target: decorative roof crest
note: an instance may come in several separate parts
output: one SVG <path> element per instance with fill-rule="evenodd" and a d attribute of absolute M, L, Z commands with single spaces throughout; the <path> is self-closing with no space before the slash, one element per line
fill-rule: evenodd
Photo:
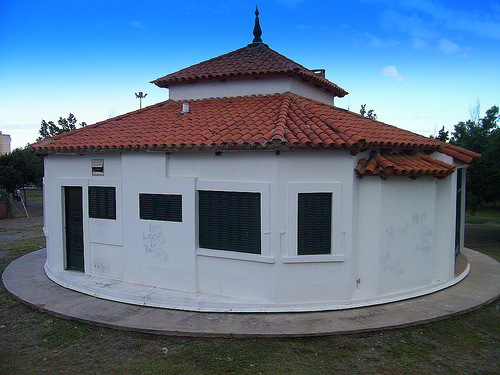
<path fill-rule="evenodd" d="M 258 7 L 256 4 L 255 19 L 255 23 L 253 33 L 254 37 L 253 42 L 248 46 L 255 46 L 260 44 L 264 44 L 261 38 L 262 32 L 260 25 L 259 18 L 259 14 Z"/>

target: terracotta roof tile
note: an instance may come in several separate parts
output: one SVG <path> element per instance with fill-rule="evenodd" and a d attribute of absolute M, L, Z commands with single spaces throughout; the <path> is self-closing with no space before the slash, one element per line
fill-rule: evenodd
<path fill-rule="evenodd" d="M 378 176 L 385 179 L 391 176 L 404 176 L 412 178 L 416 178 L 422 176 L 432 176 L 438 178 L 444 178 L 454 172 L 455 166 L 451 164 L 435 159 L 426 155 L 421 152 L 417 152 L 413 154 L 408 154 L 404 152 L 381 154 L 373 150 L 368 159 L 364 158 L 360 159 L 355 169 L 357 173 L 358 177 L 369 176 Z"/>
<path fill-rule="evenodd" d="M 207 99 L 190 101 L 190 112 L 181 114 L 183 101 L 170 100 L 50 138 L 31 145 L 34 151 L 40 154 L 58 152 L 78 152 L 108 150 L 114 151 L 147 149 L 162 150 L 247 148 L 338 149 L 348 150 L 354 154 L 367 149 L 414 150 L 439 151 L 467 164 L 476 159 L 481 155 L 433 139 L 424 137 L 402 129 L 329 105 L 290 93 L 271 95 Z M 451 173 L 450 164 L 442 164 L 434 159 L 430 160 L 422 153 L 413 155 L 384 153 L 372 155 L 368 160 L 361 159 L 356 169 L 359 176 L 370 175 L 379 175 L 383 177 L 391 175 L 434 175 L 438 177 Z"/>
<path fill-rule="evenodd" d="M 202 81 L 249 77 L 272 76 L 296 76 L 300 78 L 314 83 L 332 92 L 335 96 L 342 97 L 348 94 L 348 92 L 321 76 L 286 57 L 271 49 L 265 44 L 252 44 L 231 52 L 211 59 L 191 66 L 157 79 L 151 82 L 160 87 L 167 88 L 172 85 Z"/>
<path fill-rule="evenodd" d="M 464 163 L 469 164 L 477 160 L 481 157 L 481 154 L 455 146 L 445 142 L 439 141 L 438 142 L 440 145 L 439 151 L 460 161 Z"/>

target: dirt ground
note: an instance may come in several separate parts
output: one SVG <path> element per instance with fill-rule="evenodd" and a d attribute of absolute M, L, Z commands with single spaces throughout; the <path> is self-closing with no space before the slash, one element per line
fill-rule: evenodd
<path fill-rule="evenodd" d="M 474 249 L 480 247 L 500 247 L 500 225 L 493 223 L 487 223 L 483 224 L 467 224 L 465 230 L 465 246 L 469 248 Z"/>
<path fill-rule="evenodd" d="M 14 218 L 0 220 L 0 251 L 6 245 L 22 239 L 33 238 L 43 236 L 43 205 L 40 203 L 32 203 L 27 206 L 29 218 L 24 215 L 26 215 L 22 206 L 16 207 L 15 213 L 16 213 Z M 22 212 L 23 217 L 20 216 Z"/>

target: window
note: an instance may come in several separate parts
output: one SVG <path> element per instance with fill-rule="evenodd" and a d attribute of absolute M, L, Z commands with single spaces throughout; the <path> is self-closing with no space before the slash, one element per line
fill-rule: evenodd
<path fill-rule="evenodd" d="M 89 196 L 89 215 L 91 218 L 112 219 L 116 219 L 116 187 L 111 187 L 89 186 L 88 190 Z"/>
<path fill-rule="evenodd" d="M 182 222 L 182 195 L 151 194 L 139 194 L 140 219 L 151 220 L 165 221 Z"/>
<path fill-rule="evenodd" d="M 332 193 L 298 193 L 298 226 L 297 230 L 298 248 L 298 255 L 330 254 L 332 245 L 331 233 L 332 227 Z"/>
<path fill-rule="evenodd" d="M 210 249 L 231 251 L 255 254 L 261 254 L 261 193 L 217 191 L 207 191 L 199 190 L 199 247 Z"/>

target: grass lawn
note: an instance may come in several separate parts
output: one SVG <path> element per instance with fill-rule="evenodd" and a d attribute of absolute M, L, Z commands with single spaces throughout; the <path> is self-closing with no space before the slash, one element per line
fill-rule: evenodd
<path fill-rule="evenodd" d="M 492 258 L 500 262 L 500 249 L 497 247 L 483 247 L 479 248 L 475 248 L 475 250 L 487 255 Z"/>
<path fill-rule="evenodd" d="M 473 249 L 482 252 L 500 262 L 500 207 L 495 207 L 490 205 L 483 207 L 472 216 L 469 212 L 466 215 L 466 226 L 465 230 L 466 236 L 466 246 Z"/>
<path fill-rule="evenodd" d="M 43 201 L 43 190 L 41 189 L 25 189 L 23 193 L 23 190 L 19 191 L 23 200 L 25 199 L 24 192 L 26 193 L 26 201 L 29 203 L 42 203 Z"/>
<path fill-rule="evenodd" d="M 499 374 L 500 300 L 477 311 L 446 320 L 410 328 L 354 335 L 338 335 L 323 337 L 269 339 L 191 338 L 160 336 L 119 331 L 61 319 L 29 308 L 10 296 L 1 285 L 0 289 L 0 374 L 65 374 L 69 373 L 90 374 L 317 374 Z M 10 244 L 0 244 L 0 272 L 15 258 L 45 246 L 43 236 L 15 241 Z M 32 230 L 41 230 L 37 225 Z"/>
<path fill-rule="evenodd" d="M 500 224 L 500 207 L 494 207 L 492 204 L 481 207 L 481 209 L 475 212 L 474 216 L 471 215 L 469 210 L 467 210 L 466 215 L 466 223 L 473 224 L 482 224 L 489 223 Z"/>

